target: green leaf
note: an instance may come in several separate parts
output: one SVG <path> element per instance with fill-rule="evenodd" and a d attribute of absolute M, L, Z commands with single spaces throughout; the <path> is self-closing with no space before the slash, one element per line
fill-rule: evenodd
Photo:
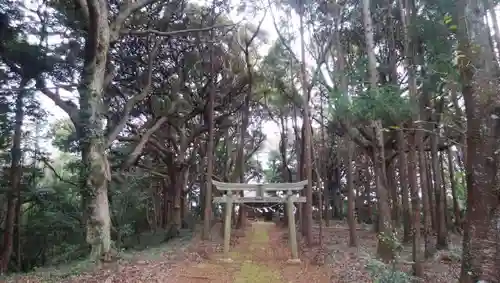
<path fill-rule="evenodd" d="M 446 24 L 450 24 L 452 21 L 452 17 L 450 15 L 446 15 L 444 18 L 444 23 Z"/>

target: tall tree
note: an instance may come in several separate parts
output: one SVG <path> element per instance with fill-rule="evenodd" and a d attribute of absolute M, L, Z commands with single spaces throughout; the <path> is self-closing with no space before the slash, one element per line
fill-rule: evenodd
<path fill-rule="evenodd" d="M 500 211 L 500 196 L 498 190 L 498 171 L 500 159 L 498 155 L 500 135 L 499 102 L 495 91 L 491 91 L 491 83 L 497 79 L 492 64 L 496 64 L 489 55 L 493 53 L 488 38 L 488 30 L 483 22 L 484 10 L 483 3 L 478 1 L 461 0 L 457 4 L 456 20 L 458 27 L 457 31 L 458 45 L 458 65 L 465 105 L 467 121 L 467 153 L 466 162 L 467 198 L 466 223 L 464 228 L 463 247 L 463 258 L 460 282 L 467 283 L 477 282 L 481 280 L 492 283 L 500 278 L 498 236 L 498 222 Z"/>
<path fill-rule="evenodd" d="M 303 218 L 304 224 L 303 226 L 306 238 L 309 245 L 313 245 L 313 239 L 312 226 L 313 222 L 312 209 L 313 196 L 312 187 L 313 176 L 312 171 L 312 150 L 311 146 L 312 134 L 310 114 L 309 104 L 310 94 L 306 71 L 305 47 L 304 30 L 304 25 L 305 3 L 301 0 L 299 3 L 299 16 L 300 22 L 299 31 L 300 35 L 301 63 L 300 69 L 302 94 L 301 100 L 302 112 L 302 131 L 303 133 L 301 153 L 303 156 L 303 161 L 301 171 L 305 172 L 304 176 L 308 181 L 305 192 L 307 202 L 303 205 L 304 209 L 303 213 L 304 217 Z"/>

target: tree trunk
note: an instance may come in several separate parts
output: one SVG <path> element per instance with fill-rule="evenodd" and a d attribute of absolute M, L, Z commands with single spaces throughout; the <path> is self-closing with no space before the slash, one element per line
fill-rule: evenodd
<path fill-rule="evenodd" d="M 170 183 L 172 195 L 172 220 L 169 224 L 169 235 L 170 237 L 179 235 L 180 230 L 182 225 L 182 202 L 181 200 L 184 189 L 183 187 L 184 181 L 183 179 L 184 173 L 183 171 L 188 169 L 181 166 L 172 165 L 174 166 L 170 166 Z"/>
<path fill-rule="evenodd" d="M 24 117 L 24 98 L 26 94 L 26 90 L 23 90 L 17 95 L 15 106 L 16 107 L 15 114 L 14 134 L 12 143 L 11 154 L 11 162 L 10 173 L 11 189 L 8 193 L 7 210 L 7 214 L 5 220 L 5 227 L 3 235 L 3 240 L 0 261 L 0 274 L 5 274 L 8 270 L 10 259 L 13 251 L 14 229 L 16 217 L 16 209 L 18 205 L 21 187 L 22 170 L 22 153 L 21 148 L 22 128 Z M 20 86 L 22 90 L 25 88 L 29 80 L 22 79 Z"/>
<path fill-rule="evenodd" d="M 391 203 L 391 218 L 393 222 L 393 227 L 398 227 L 401 221 L 400 220 L 400 210 L 398 193 L 395 179 L 394 168 L 392 168 L 392 164 L 391 166 L 390 164 L 388 170 L 386 170 L 386 176 L 388 188 L 390 193 Z"/>
<path fill-rule="evenodd" d="M 438 137 L 436 132 L 437 128 L 431 135 L 431 163 L 433 174 L 433 178 L 435 198 L 436 204 L 436 224 L 437 238 L 436 247 L 438 250 L 447 248 L 447 233 L 445 216 L 444 197 L 446 197 L 442 194 L 443 188 L 442 189 L 443 183 L 441 179 L 440 165 L 438 153 Z"/>
<path fill-rule="evenodd" d="M 353 247 L 357 247 L 356 227 L 356 223 L 354 215 L 355 198 L 353 182 L 353 167 L 352 163 L 354 147 L 354 143 L 350 138 L 347 142 L 348 151 L 347 152 L 346 165 L 347 175 L 348 209 L 347 217 L 348 221 L 349 229 L 349 246 Z"/>
<path fill-rule="evenodd" d="M 451 228 L 452 228 L 448 206 L 447 187 L 446 176 L 445 172 L 444 153 L 440 151 L 439 157 L 441 178 L 443 183 L 442 188 L 443 203 L 444 209 L 445 224 L 446 230 L 447 231 Z"/>
<path fill-rule="evenodd" d="M 418 151 L 419 163 L 419 172 L 421 189 L 423 208 L 423 229 L 424 243 L 425 249 L 424 254 L 425 258 L 429 258 L 431 256 L 430 245 L 431 226 L 432 210 L 430 205 L 429 196 L 430 195 L 428 183 L 428 178 L 427 174 L 428 172 L 426 159 L 423 142 L 423 129 L 419 126 L 417 126 L 416 139 L 416 143 Z"/>
<path fill-rule="evenodd" d="M 214 114 L 215 92 L 216 90 L 213 76 L 210 77 L 210 86 L 208 102 L 206 113 L 204 117 L 204 121 L 208 126 L 208 139 L 206 149 L 206 166 L 205 186 L 204 199 L 203 222 L 203 230 L 202 237 L 205 241 L 210 239 L 211 222 L 212 218 L 212 183 L 214 156 Z M 214 64 L 214 47 L 211 45 L 210 58 L 210 71 L 213 75 L 215 73 Z M 210 30 L 212 42 L 214 37 L 214 31 Z"/>
<path fill-rule="evenodd" d="M 412 234 L 412 250 L 413 270 L 414 276 L 423 277 L 423 259 L 421 253 L 421 214 L 420 216 L 421 209 L 419 191 L 417 183 L 417 153 L 416 145 L 417 143 L 418 134 L 414 133 L 410 138 L 409 144 L 408 165 L 408 176 L 410 187 L 409 185 L 411 196 L 411 206 L 413 211 L 412 220 L 413 231 Z M 428 212 L 425 212 L 425 208 L 429 208 L 427 203 L 424 207 L 424 222 L 426 221 L 426 216 L 429 216 Z M 427 235 L 426 229 L 429 229 L 428 220 L 426 224 L 424 223 L 424 235 Z M 428 241 L 428 237 L 424 236 L 424 241 Z M 422 186 L 422 192 L 426 187 Z M 421 197 L 425 196 L 423 192 Z"/>
<path fill-rule="evenodd" d="M 498 152 L 500 151 L 500 131 L 499 106 L 496 81 L 498 77 L 492 77 L 493 71 L 490 67 L 492 59 L 488 56 L 492 51 L 488 41 L 489 29 L 484 25 L 483 18 L 484 8 L 481 1 L 470 1 L 462 0 L 457 3 L 457 17 L 458 21 L 457 38 L 459 40 L 458 49 L 459 54 L 464 54 L 458 60 L 458 64 L 465 106 L 467 129 L 466 135 L 467 141 L 466 169 L 467 193 L 467 206 L 463 242 L 463 255 L 460 282 L 465 283 L 477 282 L 482 279 L 486 282 L 497 282 L 500 277 L 500 241 L 499 236 L 500 194 L 498 190 L 500 160 Z"/>
<path fill-rule="evenodd" d="M 373 221 L 373 217 L 372 213 L 373 211 L 372 204 L 371 180 L 370 167 L 369 160 L 370 159 L 365 156 L 363 164 L 364 168 L 365 184 L 364 182 L 365 189 L 365 193 L 366 197 L 365 201 L 367 202 L 367 223 L 372 225 Z"/>
<path fill-rule="evenodd" d="M 372 147 L 373 153 L 373 162 L 376 180 L 376 184 L 378 199 L 378 221 L 377 219 L 379 237 L 377 255 L 383 260 L 387 262 L 394 259 L 394 251 L 392 250 L 393 234 L 391 222 L 391 215 L 389 205 L 389 196 L 387 191 L 384 148 L 384 143 L 382 131 L 382 124 L 381 120 L 371 121 L 371 126 L 374 138 L 374 143 Z M 373 31 L 373 27 L 370 8 L 371 5 L 370 0 L 362 0 L 363 14 L 364 32 L 366 44 L 366 48 L 368 55 L 368 66 L 370 82 L 370 91 L 374 96 L 378 90 L 378 75 L 376 58 L 374 49 L 375 47 Z"/>
<path fill-rule="evenodd" d="M 432 166 L 432 156 L 431 156 L 425 152 L 424 153 L 425 162 L 426 166 L 427 186 L 428 192 L 427 197 L 428 195 L 428 201 L 430 205 L 431 225 L 433 231 L 437 232 L 437 208 L 435 200 L 435 188 Z M 425 146 L 425 142 L 423 142 L 423 146 Z"/>
<path fill-rule="evenodd" d="M 305 177 L 308 182 L 305 190 L 305 194 L 307 202 L 303 204 L 304 210 L 304 224 L 303 226 L 307 243 L 310 247 L 313 243 L 312 223 L 313 225 L 312 208 L 313 195 L 312 188 L 312 156 L 311 147 L 312 133 L 310 117 L 308 85 L 306 76 L 305 61 L 305 52 L 304 29 L 304 13 L 305 7 L 304 3 L 300 0 L 300 10 L 299 14 L 300 26 L 301 58 L 301 66 L 300 70 L 301 78 L 302 95 L 303 119 L 303 130 L 304 128 L 303 145 L 304 163 Z"/>
<path fill-rule="evenodd" d="M 421 232 L 420 201 L 418 184 L 417 179 L 417 147 L 422 148 L 421 127 L 420 123 L 414 123 L 420 120 L 420 108 L 412 114 L 409 126 L 413 130 L 409 133 L 408 142 L 408 164 L 404 166 L 401 171 L 408 169 L 408 183 L 411 196 L 411 207 L 413 211 L 412 218 L 412 224 L 413 228 L 412 235 L 413 240 L 412 245 L 413 275 L 423 277 L 423 260 L 421 254 L 420 242 Z M 402 15 L 407 15 L 401 18 L 405 30 L 404 37 L 404 41 L 406 61 L 408 72 L 408 84 L 411 104 L 415 105 L 419 105 L 419 99 L 417 91 L 416 72 L 417 41 L 416 40 L 417 35 L 415 25 L 417 14 L 414 0 L 404 1 L 400 0 L 398 2 Z M 402 129 L 399 134 L 399 140 L 401 144 L 402 155 L 400 157 L 404 157 L 404 138 Z M 421 180 L 422 196 L 425 196 L 424 191 L 426 187 Z M 424 223 L 426 220 L 425 216 L 429 214 L 425 210 L 428 206 L 424 205 Z M 425 223 L 424 230 L 428 227 Z"/>
<path fill-rule="evenodd" d="M 376 143 L 373 149 L 373 159 L 375 172 L 378 201 L 378 230 L 379 238 L 377 251 L 377 255 L 383 260 L 387 262 L 394 259 L 394 252 L 392 248 L 394 239 L 393 238 L 393 234 L 391 222 L 391 217 L 389 205 L 389 198 L 387 189 L 385 185 L 385 177 L 384 170 L 385 164 L 383 143 L 382 126 L 380 121 L 373 121 L 372 125 Z"/>
<path fill-rule="evenodd" d="M 448 168 L 450 181 L 451 191 L 453 203 L 454 219 L 455 229 L 461 229 L 461 216 L 456 189 L 457 186 L 455 178 L 455 165 L 453 161 L 453 156 L 450 145 L 447 152 L 448 158 Z"/>
<path fill-rule="evenodd" d="M 110 234 L 111 224 L 108 197 L 108 182 L 111 177 L 106 151 L 107 143 L 104 130 L 104 82 L 106 71 L 107 56 L 109 47 L 110 35 L 110 30 L 108 22 L 108 4 L 104 1 L 99 1 L 98 6 L 89 10 L 92 18 L 89 22 L 89 30 L 85 45 L 84 65 L 81 85 L 79 89 L 80 97 L 80 114 L 78 127 L 80 133 L 81 149 L 85 180 L 84 182 L 83 197 L 85 201 L 88 216 L 86 220 L 87 232 L 86 241 L 92 247 L 90 256 L 93 261 L 98 262 L 102 255 L 105 260 L 109 259 L 111 244 Z"/>
<path fill-rule="evenodd" d="M 408 177 L 408 172 L 410 172 L 409 174 L 415 174 L 415 159 L 408 161 L 406 155 L 406 144 L 404 134 L 404 132 L 401 128 L 398 132 L 398 138 L 399 158 L 398 162 L 399 168 L 399 180 L 401 188 L 401 195 L 403 210 L 403 243 L 409 243 L 411 240 L 411 224 L 410 226 L 411 216 L 409 204 L 409 198 L 408 183 L 409 179 L 415 183 L 410 185 L 412 189 L 416 187 L 416 183 L 414 179 L 414 175 L 410 178 Z M 413 146 L 410 150 L 414 150 Z M 414 152 L 412 157 L 414 158 Z M 411 166 L 409 162 L 412 162 Z"/>

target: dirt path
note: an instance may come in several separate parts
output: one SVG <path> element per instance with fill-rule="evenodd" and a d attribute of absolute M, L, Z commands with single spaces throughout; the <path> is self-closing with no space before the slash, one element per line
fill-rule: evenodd
<path fill-rule="evenodd" d="M 306 282 L 310 283 L 314 282 L 323 283 L 331 282 L 328 268 L 324 268 L 310 265 L 304 262 L 299 265 L 293 265 L 285 263 L 290 257 L 290 253 L 285 241 L 283 241 L 283 236 L 284 232 L 278 229 L 273 223 L 259 222 L 254 222 L 248 230 L 246 234 L 230 252 L 232 263 L 225 263 L 220 261 L 221 254 L 216 255 L 209 260 L 198 264 L 194 264 L 189 262 L 175 266 L 171 273 L 171 282 L 182 283 L 214 282 L 241 283 L 297 283 Z"/>

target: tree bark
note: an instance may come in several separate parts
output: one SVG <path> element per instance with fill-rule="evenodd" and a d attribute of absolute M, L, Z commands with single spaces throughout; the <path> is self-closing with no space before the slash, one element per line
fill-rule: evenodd
<path fill-rule="evenodd" d="M 461 229 L 461 216 L 456 189 L 457 186 L 455 178 L 455 164 L 453 161 L 453 154 L 451 148 L 452 147 L 448 147 L 447 153 L 448 157 L 448 168 L 450 181 L 451 191 L 453 203 L 454 219 L 455 229 Z"/>
<path fill-rule="evenodd" d="M 497 282 L 500 277 L 500 249 L 499 240 L 500 206 L 499 179 L 500 123 L 499 115 L 500 103 L 496 89 L 496 77 L 491 76 L 494 72 L 490 67 L 492 62 L 489 54 L 493 53 L 488 41 L 489 31 L 484 25 L 482 12 L 484 8 L 481 1 L 474 1 L 460 0 L 457 4 L 457 12 L 458 26 L 457 33 L 459 54 L 464 54 L 458 60 L 458 64 L 462 86 L 462 92 L 464 97 L 467 128 L 466 136 L 467 144 L 466 170 L 467 192 L 467 206 L 463 242 L 463 255 L 460 282 L 465 283 L 477 282 L 481 280 L 488 282 Z"/>
<path fill-rule="evenodd" d="M 347 152 L 346 165 L 347 175 L 348 207 L 348 213 L 347 215 L 349 227 L 349 246 L 353 247 L 357 247 L 356 227 L 356 223 L 354 215 L 355 202 L 355 198 L 353 180 L 353 167 L 352 163 L 354 147 L 354 143 L 350 138 L 347 142 L 348 151 Z"/>
<path fill-rule="evenodd" d="M 399 158 L 398 162 L 399 168 L 399 180 L 401 188 L 401 195 L 403 210 L 403 243 L 409 243 L 411 240 L 411 224 L 410 226 L 411 216 L 409 204 L 409 200 L 408 181 L 412 182 L 411 187 L 412 189 L 416 187 L 415 176 L 408 177 L 408 171 L 410 175 L 411 174 L 415 174 L 415 159 L 408 161 L 406 155 L 406 144 L 404 134 L 404 132 L 401 128 L 398 132 L 398 138 Z M 415 158 L 414 147 L 409 150 L 413 150 L 413 154 L 412 158 Z M 410 166 L 410 161 L 412 163 Z"/>
<path fill-rule="evenodd" d="M 378 230 L 379 238 L 377 250 L 377 255 L 386 262 L 394 259 L 395 254 L 392 248 L 393 234 L 391 222 L 391 217 L 389 205 L 389 197 L 385 182 L 385 177 L 384 170 L 385 164 L 383 143 L 382 126 L 380 121 L 373 121 L 372 125 L 376 143 L 373 149 L 373 159 L 376 181 L 378 200 Z"/>
<path fill-rule="evenodd" d="M 372 198 L 371 194 L 372 194 L 371 188 L 371 184 L 372 180 L 370 170 L 369 158 L 365 156 L 364 159 L 363 166 L 364 166 L 363 170 L 365 178 L 365 183 L 364 181 L 366 199 L 365 200 L 367 203 L 367 223 L 371 224 L 372 222 L 373 224 L 373 218 L 372 211 L 373 213 L 372 202 Z"/>
<path fill-rule="evenodd" d="M 303 226 L 307 243 L 310 247 L 313 243 L 312 223 L 313 225 L 312 208 L 313 195 L 312 188 L 312 156 L 311 147 L 312 133 L 310 117 L 308 84 L 307 82 L 305 64 L 305 52 L 304 29 L 304 14 L 305 6 L 302 0 L 300 0 L 300 10 L 299 14 L 300 26 L 301 58 L 301 66 L 300 70 L 301 78 L 303 117 L 303 125 L 302 125 L 304 133 L 303 140 L 303 145 L 304 163 L 305 177 L 308 182 L 305 192 L 307 202 L 303 204 L 304 210 L 304 224 Z"/>
<path fill-rule="evenodd" d="M 214 156 L 214 118 L 215 88 L 214 78 L 215 74 L 214 63 L 214 55 L 215 51 L 212 44 L 210 54 L 210 70 L 211 74 L 209 88 L 209 95 L 207 108 L 204 123 L 208 123 L 208 139 L 206 149 L 206 165 L 205 186 L 204 199 L 203 222 L 202 238 L 205 240 L 210 240 L 210 235 L 212 216 L 212 183 Z M 210 37 L 212 42 L 214 38 L 214 32 L 212 29 Z M 215 9 L 213 2 L 212 10 Z M 214 13 L 212 13 L 212 17 L 215 17 Z"/>
<path fill-rule="evenodd" d="M 5 220 L 5 224 L 2 247 L 0 255 L 0 274 L 5 274 L 8 270 L 10 260 L 13 251 L 14 229 L 16 217 L 16 209 L 20 200 L 21 181 L 23 168 L 21 163 L 22 157 L 21 144 L 22 132 L 22 128 L 24 117 L 24 99 L 26 95 L 26 91 L 24 89 L 29 81 L 24 79 L 20 83 L 20 88 L 23 89 L 17 96 L 15 104 L 15 117 L 14 132 L 11 151 L 11 160 L 10 175 L 11 189 L 8 193 L 7 198 L 7 214 Z"/>
<path fill-rule="evenodd" d="M 441 178 L 440 164 L 439 160 L 438 151 L 438 137 L 436 132 L 437 128 L 431 135 L 431 163 L 433 174 L 434 191 L 435 195 L 436 215 L 436 224 L 437 238 L 436 247 L 438 250 L 442 249 L 446 249 L 448 245 L 447 240 L 447 233 L 445 215 L 444 199 L 443 190 L 443 182 Z"/>
<path fill-rule="evenodd" d="M 419 165 L 419 172 L 421 189 L 423 208 L 423 225 L 424 247 L 424 257 L 428 259 L 431 255 L 430 245 L 431 225 L 431 220 L 432 216 L 429 198 L 430 192 L 429 193 L 428 178 L 427 174 L 428 172 L 426 159 L 423 142 L 423 129 L 419 126 L 416 133 L 416 143 L 418 151 Z"/>
<path fill-rule="evenodd" d="M 393 227 L 397 227 L 400 223 L 401 222 L 400 217 L 400 210 L 398 193 L 397 189 L 393 164 L 390 164 L 388 170 L 386 170 L 386 175 L 387 185 L 390 193 L 391 207 L 391 218 L 393 223 Z"/>
<path fill-rule="evenodd" d="M 433 231 L 437 232 L 437 214 L 438 216 L 437 209 L 438 209 L 436 205 L 435 198 L 435 186 L 432 167 L 432 155 L 428 154 L 424 150 L 424 158 L 426 167 L 427 185 L 428 192 L 427 197 L 428 195 L 428 201 L 430 205 L 431 225 Z M 423 141 L 422 141 L 423 145 L 421 146 L 425 146 L 425 142 Z M 422 139 L 423 139 L 424 135 L 423 133 L 422 135 Z"/>

